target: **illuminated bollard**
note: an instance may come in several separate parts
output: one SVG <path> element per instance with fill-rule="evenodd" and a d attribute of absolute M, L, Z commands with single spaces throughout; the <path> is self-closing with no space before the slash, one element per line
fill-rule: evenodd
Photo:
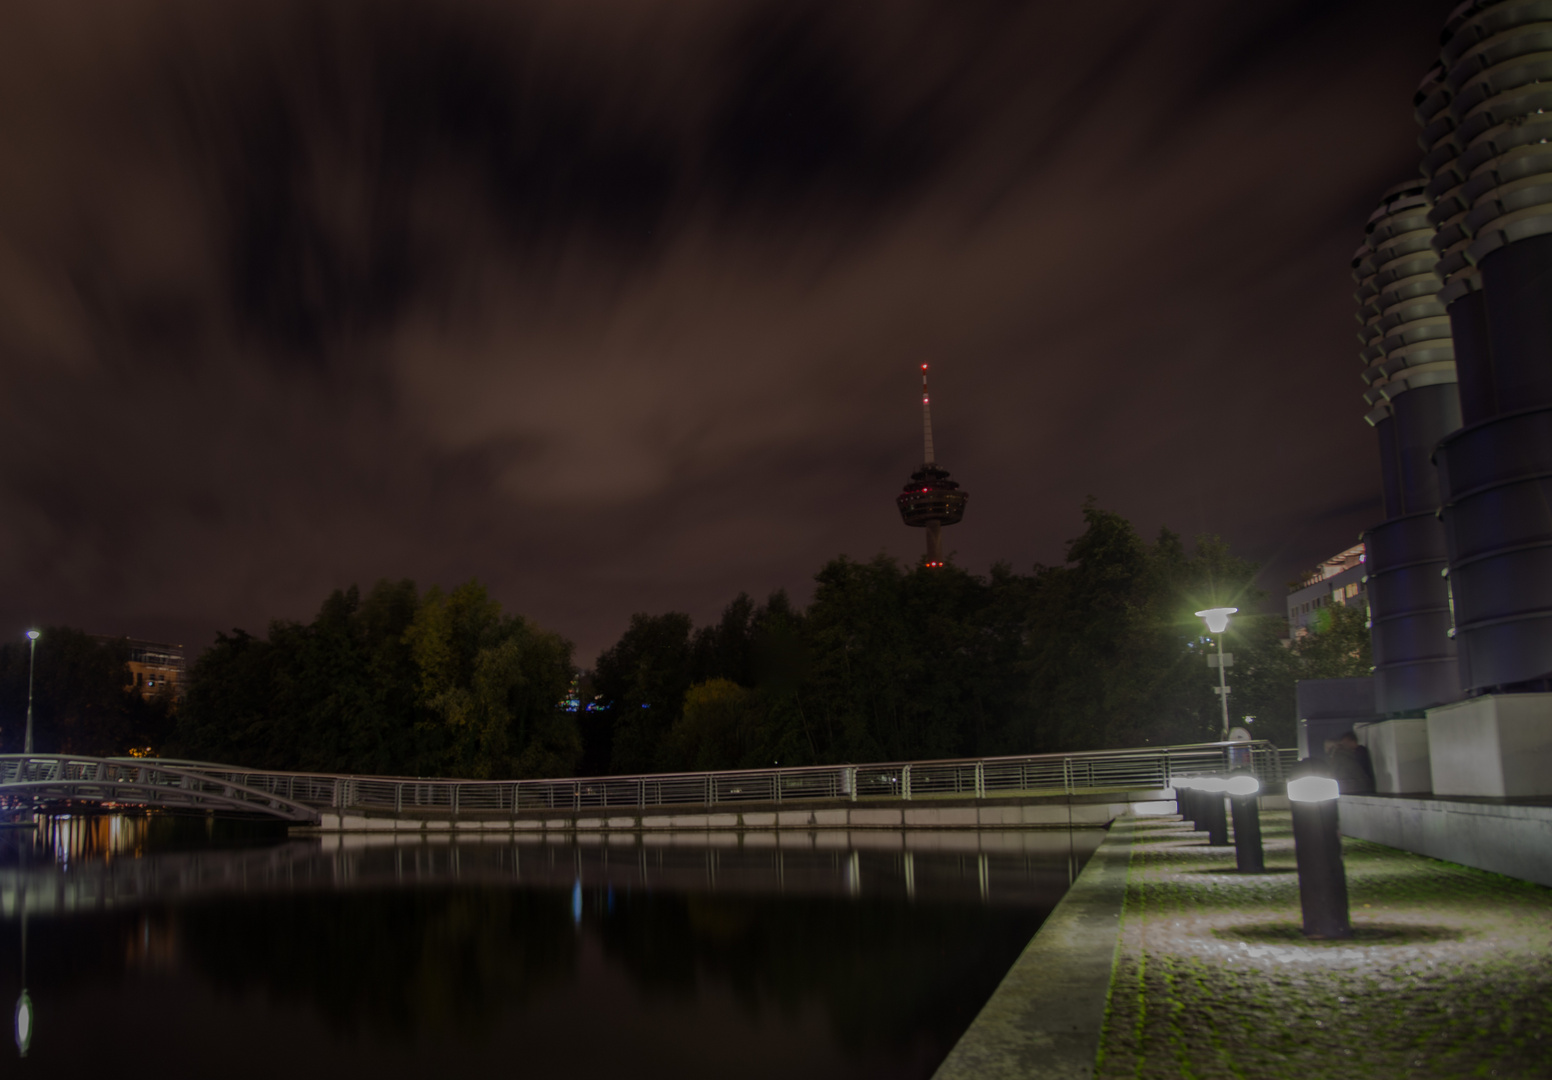
<path fill-rule="evenodd" d="M 1183 822 L 1191 820 L 1192 816 L 1190 781 L 1183 779 L 1178 779 L 1171 782 L 1174 789 L 1177 811 Z"/>
<path fill-rule="evenodd" d="M 1257 799 L 1260 788 L 1259 782 L 1253 775 L 1240 775 L 1229 778 L 1227 787 L 1232 815 L 1237 868 L 1240 873 L 1258 873 L 1264 871 L 1264 856 Z"/>
<path fill-rule="evenodd" d="M 1208 846 L 1227 846 L 1229 842 L 1227 817 L 1225 807 L 1225 794 L 1227 782 L 1219 778 L 1211 778 L 1202 782 L 1201 792 L 1205 803 L 1204 810 L 1203 824 L 1208 835 Z"/>
<path fill-rule="evenodd" d="M 1207 806 L 1206 797 L 1201 789 L 1201 780 L 1193 777 L 1187 781 L 1181 781 L 1186 791 L 1186 818 L 1193 832 L 1201 832 L 1203 828 L 1203 823 L 1207 818 Z"/>
<path fill-rule="evenodd" d="M 1306 776 L 1288 781 L 1287 790 L 1292 816 L 1303 919 L 1303 934 L 1318 939 L 1343 939 L 1351 937 L 1348 900 L 1338 827 L 1338 784 L 1333 778 Z"/>

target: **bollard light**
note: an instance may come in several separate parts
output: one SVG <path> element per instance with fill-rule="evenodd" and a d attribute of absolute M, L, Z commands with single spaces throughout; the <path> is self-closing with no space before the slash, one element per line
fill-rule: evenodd
<path fill-rule="evenodd" d="M 1229 842 L 1227 818 L 1224 805 L 1228 782 L 1221 778 L 1212 777 L 1201 780 L 1199 785 L 1204 797 L 1204 810 L 1203 823 L 1208 834 L 1208 846 L 1227 846 Z"/>
<path fill-rule="evenodd" d="M 1255 776 L 1245 774 L 1230 777 L 1227 783 L 1233 826 L 1237 868 L 1240 873 L 1258 873 L 1264 871 L 1264 852 L 1261 833 L 1257 798 L 1261 785 Z"/>
<path fill-rule="evenodd" d="M 1184 817 L 1191 822 L 1194 831 L 1202 831 L 1202 823 L 1205 819 L 1205 809 L 1204 794 L 1200 787 L 1200 781 L 1196 777 L 1180 781 L 1180 786 L 1184 791 Z"/>
<path fill-rule="evenodd" d="M 1348 898 L 1338 825 L 1338 783 L 1330 777 L 1306 776 L 1288 781 L 1287 788 L 1294 833 L 1304 934 L 1314 939 L 1345 939 L 1351 937 Z"/>
<path fill-rule="evenodd" d="M 1191 795 L 1190 780 L 1186 778 L 1173 778 L 1170 785 L 1174 789 L 1177 812 L 1184 821 L 1189 820 L 1191 816 Z"/>

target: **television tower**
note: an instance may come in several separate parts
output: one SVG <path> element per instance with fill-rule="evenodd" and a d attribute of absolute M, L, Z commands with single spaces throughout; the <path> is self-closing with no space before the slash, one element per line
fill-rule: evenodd
<path fill-rule="evenodd" d="M 931 423 L 930 398 L 927 381 L 928 365 L 921 364 L 924 453 L 924 461 L 920 469 L 913 473 L 896 500 L 902 519 L 908 526 L 926 529 L 926 551 L 924 566 L 941 568 L 943 561 L 940 529 L 944 526 L 957 524 L 961 521 L 968 495 L 936 462 Z"/>

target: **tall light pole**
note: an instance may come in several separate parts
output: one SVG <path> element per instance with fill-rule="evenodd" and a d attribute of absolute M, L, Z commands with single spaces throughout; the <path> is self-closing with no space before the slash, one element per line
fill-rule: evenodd
<path fill-rule="evenodd" d="M 1227 742 L 1230 729 L 1225 672 L 1225 655 L 1223 651 L 1222 637 L 1229 624 L 1229 617 L 1239 610 L 1235 607 L 1216 607 L 1194 613 L 1205 620 L 1208 629 L 1213 635 L 1217 643 L 1217 666 L 1219 673 L 1219 694 L 1222 712 L 1222 740 Z"/>
<path fill-rule="evenodd" d="M 28 693 L 24 747 L 23 753 L 29 755 L 33 752 L 33 679 L 35 664 L 36 643 L 40 635 L 38 630 L 30 630 L 25 633 L 30 641 Z"/>

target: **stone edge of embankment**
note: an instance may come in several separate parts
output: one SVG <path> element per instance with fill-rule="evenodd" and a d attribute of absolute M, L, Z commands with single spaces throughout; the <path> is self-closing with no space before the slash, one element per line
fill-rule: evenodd
<path fill-rule="evenodd" d="M 1092 1078 L 1104 1024 L 1125 899 L 1136 818 L 1122 817 L 1114 821 L 1105 839 L 1009 971 L 995 992 L 936 1072 L 932 1080 L 1087 1080 Z"/>

